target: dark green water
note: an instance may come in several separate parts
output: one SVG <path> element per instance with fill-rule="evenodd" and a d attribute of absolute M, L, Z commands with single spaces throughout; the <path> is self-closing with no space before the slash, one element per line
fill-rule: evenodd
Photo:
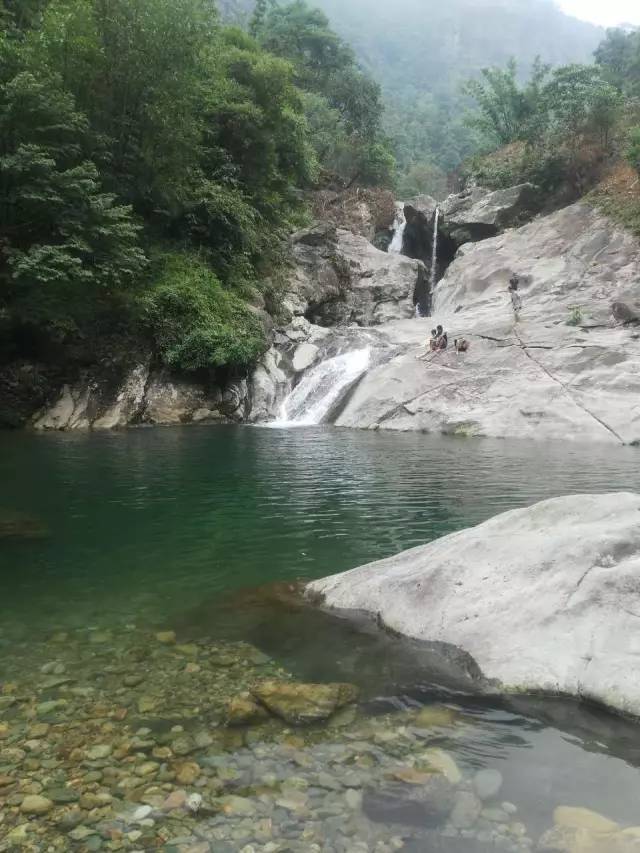
<path fill-rule="evenodd" d="M 549 445 L 496 441 L 462 441 L 416 435 L 396 435 L 316 428 L 297 430 L 189 427 L 88 435 L 36 435 L 6 433 L 0 436 L 0 511 L 25 513 L 42 521 L 50 535 L 35 541 L 3 541 L 0 547 L 3 626 L 27 625 L 49 631 L 53 626 L 123 621 L 161 623 L 231 589 L 302 577 L 319 577 L 389 555 L 481 521 L 501 511 L 560 494 L 640 489 L 638 450 L 562 444 Z"/>
<path fill-rule="evenodd" d="M 233 598 L 237 591 L 277 581 L 319 577 L 377 559 L 484 520 L 501 511 L 567 493 L 640 490 L 639 451 L 586 445 L 464 440 L 314 428 L 298 430 L 190 427 L 89 435 L 0 434 L 0 518 L 15 513 L 29 516 L 47 531 L 40 539 L 0 539 L 0 649 L 7 660 L 15 643 L 23 649 L 55 630 L 95 626 L 177 626 L 183 635 L 235 635 L 278 657 L 296 675 L 317 679 L 344 678 L 360 682 L 372 713 L 443 698 L 441 687 L 420 677 L 421 660 L 402 644 L 315 616 L 256 608 L 251 595 Z M 474 721 L 463 743 L 449 747 L 464 768 L 500 767 L 507 792 L 523 809 L 532 829 L 544 830 L 557 803 L 595 808 L 627 824 L 633 823 L 640 786 L 640 738 L 636 725 L 562 701 L 508 703 L 448 696 Z"/>

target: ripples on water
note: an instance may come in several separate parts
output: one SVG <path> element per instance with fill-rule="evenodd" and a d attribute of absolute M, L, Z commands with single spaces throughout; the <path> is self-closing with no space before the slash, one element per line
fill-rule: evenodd
<path fill-rule="evenodd" d="M 137 430 L 103 435 L 49 435 L 5 434 L 0 437 L 0 508 L 37 515 L 51 528 L 51 536 L 42 542 L 3 544 L 0 554 L 4 607 L 41 610 L 45 615 L 62 602 L 99 615 L 136 605 L 139 617 L 161 618 L 227 589 L 301 577 L 319 577 L 377 559 L 482 521 L 499 512 L 560 494 L 630 489 L 640 490 L 638 451 L 596 445 L 540 444 L 486 440 L 468 441 L 412 434 L 392 434 L 318 428 L 299 430 L 193 427 Z"/>

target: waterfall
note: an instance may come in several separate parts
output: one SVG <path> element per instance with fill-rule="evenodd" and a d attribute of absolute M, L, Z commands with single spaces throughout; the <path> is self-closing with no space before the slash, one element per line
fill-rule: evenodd
<path fill-rule="evenodd" d="M 369 347 L 350 351 L 321 362 L 307 372 L 283 403 L 280 419 L 272 423 L 271 426 L 288 427 L 321 424 L 340 400 L 345 392 L 363 375 L 370 363 L 371 351 Z"/>
<path fill-rule="evenodd" d="M 404 212 L 404 202 L 400 202 L 396 204 L 396 215 L 393 226 L 393 235 L 392 240 L 389 246 L 388 253 L 401 254 L 403 246 L 405 229 L 407 224 Z"/>
<path fill-rule="evenodd" d="M 436 285 L 438 252 L 438 231 L 440 211 L 438 207 L 436 207 L 434 215 L 434 227 L 432 245 L 431 267 L 430 274 L 430 285 L 432 294 Z"/>

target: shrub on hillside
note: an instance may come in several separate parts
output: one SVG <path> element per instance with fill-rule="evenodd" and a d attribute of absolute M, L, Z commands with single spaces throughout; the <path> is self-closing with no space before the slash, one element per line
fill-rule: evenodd
<path fill-rule="evenodd" d="M 170 367 L 190 371 L 216 368 L 224 365 L 245 366 L 255 362 L 266 348 L 266 340 L 261 323 L 244 300 L 236 293 L 225 288 L 210 268 L 197 256 L 178 254 L 167 256 L 162 260 L 160 272 L 153 286 L 142 300 L 143 316 L 162 359 Z"/>
<path fill-rule="evenodd" d="M 638 172 L 640 173 L 640 126 L 639 126 L 632 129 L 629 136 L 629 145 L 626 153 L 626 157 L 631 166 Z"/>

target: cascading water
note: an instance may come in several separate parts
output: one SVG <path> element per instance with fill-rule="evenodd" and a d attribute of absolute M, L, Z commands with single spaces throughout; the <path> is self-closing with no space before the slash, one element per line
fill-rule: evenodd
<path fill-rule="evenodd" d="M 440 212 L 439 208 L 436 207 L 434 215 L 434 228 L 432 244 L 432 250 L 430 276 L 430 285 L 432 294 L 436 284 L 437 273 L 438 251 L 439 222 Z"/>
<path fill-rule="evenodd" d="M 345 392 L 362 376 L 369 366 L 371 357 L 370 347 L 350 351 L 321 362 L 306 373 L 284 402 L 281 411 L 281 418 L 269 425 L 283 427 L 314 425 L 321 424 L 326 418 Z"/>
<path fill-rule="evenodd" d="M 404 202 L 400 202 L 396 204 L 396 215 L 393 227 L 393 236 L 388 251 L 389 253 L 398 254 L 402 253 L 404 238 L 404 234 L 406 227 L 406 220 L 404 210 Z"/>

